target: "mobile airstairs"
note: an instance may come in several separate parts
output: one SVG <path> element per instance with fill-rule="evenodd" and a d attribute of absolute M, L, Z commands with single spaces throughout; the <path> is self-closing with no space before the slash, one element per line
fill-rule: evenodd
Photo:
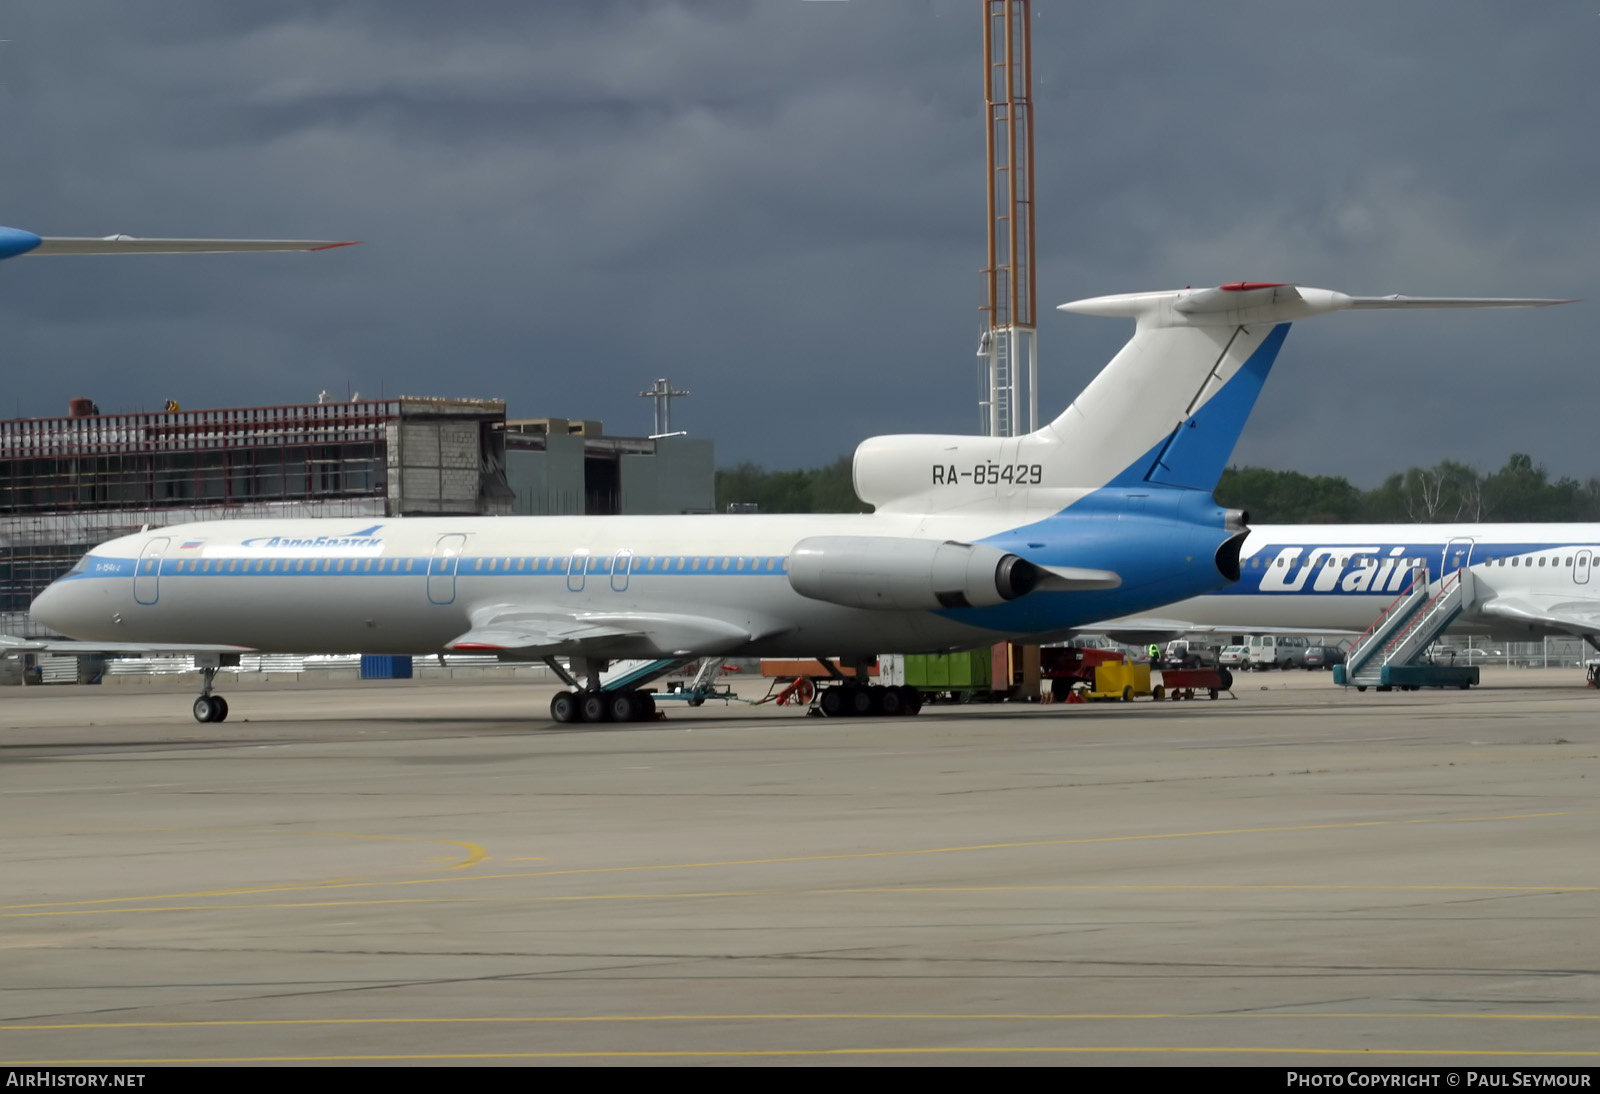
<path fill-rule="evenodd" d="M 625 660 L 614 663 L 600 676 L 602 689 L 620 690 L 641 685 L 693 662 L 693 658 L 680 657 L 654 660 Z M 722 658 L 705 658 L 692 680 L 684 685 L 673 684 L 665 691 L 653 692 L 653 701 L 682 700 L 693 706 L 701 706 L 707 698 L 733 699 L 731 689 L 725 685 L 719 688 L 715 683 L 723 668 Z"/>
<path fill-rule="evenodd" d="M 1422 654 L 1454 620 L 1475 603 L 1475 580 L 1469 567 L 1464 566 L 1439 581 L 1429 582 L 1426 568 L 1417 568 L 1410 587 L 1388 607 L 1347 653 L 1345 664 L 1334 667 L 1334 683 L 1364 691 L 1369 687 L 1382 691 L 1428 687 L 1468 688 L 1479 683 L 1478 666 L 1435 665 L 1422 661 Z"/>

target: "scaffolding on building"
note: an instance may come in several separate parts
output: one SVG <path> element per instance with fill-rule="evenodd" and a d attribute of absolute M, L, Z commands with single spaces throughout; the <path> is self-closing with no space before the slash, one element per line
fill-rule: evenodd
<path fill-rule="evenodd" d="M 67 417 L 0 421 L 0 633 L 36 634 L 25 612 L 35 596 L 93 545 L 147 527 L 208 520 L 318 517 L 357 518 L 408 515 L 484 515 L 511 511 L 511 491 L 506 482 L 503 432 L 506 405 L 500 400 L 403 397 L 389 400 L 122 414 L 78 413 Z"/>

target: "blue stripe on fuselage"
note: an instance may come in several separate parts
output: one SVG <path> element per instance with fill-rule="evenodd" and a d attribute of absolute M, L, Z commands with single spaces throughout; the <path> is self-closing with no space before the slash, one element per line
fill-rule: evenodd
<path fill-rule="evenodd" d="M 209 568 L 203 567 L 206 560 L 163 557 L 158 570 L 147 571 L 139 576 L 180 579 L 227 578 L 340 577 L 400 578 L 429 576 L 431 556 L 392 556 L 381 558 L 359 556 L 353 557 L 249 559 L 211 559 Z M 553 557 L 565 562 L 565 556 L 510 556 L 511 566 L 506 566 L 507 555 L 491 556 L 497 567 L 489 569 L 490 557 L 463 556 L 453 575 L 462 580 L 478 578 L 563 578 L 570 576 L 610 576 L 614 569 L 612 556 L 588 556 L 591 566 L 569 573 L 565 567 L 548 565 Z M 648 569 L 639 564 L 626 573 L 631 578 L 670 577 L 787 577 L 787 557 L 774 555 L 700 556 L 701 568 Z M 83 570 L 57 578 L 60 582 L 134 576 L 141 560 L 90 555 Z M 452 571 L 436 567 L 431 571 L 434 577 L 451 576 Z M 747 563 L 740 569 L 735 560 L 743 556 Z M 724 556 L 729 560 L 728 568 L 721 568 Z M 276 569 L 267 568 L 272 561 L 278 564 Z M 704 564 L 708 558 L 717 566 Z M 680 556 L 689 561 L 697 556 Z M 635 556 L 636 561 L 649 556 Z"/>

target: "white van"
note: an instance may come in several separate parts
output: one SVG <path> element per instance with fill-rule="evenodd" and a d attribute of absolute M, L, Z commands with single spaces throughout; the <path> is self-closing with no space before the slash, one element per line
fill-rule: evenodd
<path fill-rule="evenodd" d="M 1257 670 L 1277 668 L 1304 668 L 1305 652 L 1310 642 L 1305 636 L 1249 636 L 1247 640 L 1249 651 L 1246 667 Z"/>

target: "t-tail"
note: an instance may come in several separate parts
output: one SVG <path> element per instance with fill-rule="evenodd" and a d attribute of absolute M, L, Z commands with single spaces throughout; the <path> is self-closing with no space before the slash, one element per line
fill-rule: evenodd
<path fill-rule="evenodd" d="M 921 435 L 870 438 L 857 449 L 854 470 L 857 493 L 881 511 L 933 513 L 978 509 L 1027 510 L 1062 508 L 1082 493 L 1106 487 L 1161 487 L 1214 490 L 1294 320 L 1347 309 L 1370 309 L 1545 306 L 1570 301 L 1518 298 L 1356 297 L 1333 291 L 1277 283 L 1241 282 L 1218 287 L 1105 296 L 1060 305 L 1061 311 L 1135 319 L 1135 335 L 1059 417 L 1034 433 L 1010 438 Z"/>

